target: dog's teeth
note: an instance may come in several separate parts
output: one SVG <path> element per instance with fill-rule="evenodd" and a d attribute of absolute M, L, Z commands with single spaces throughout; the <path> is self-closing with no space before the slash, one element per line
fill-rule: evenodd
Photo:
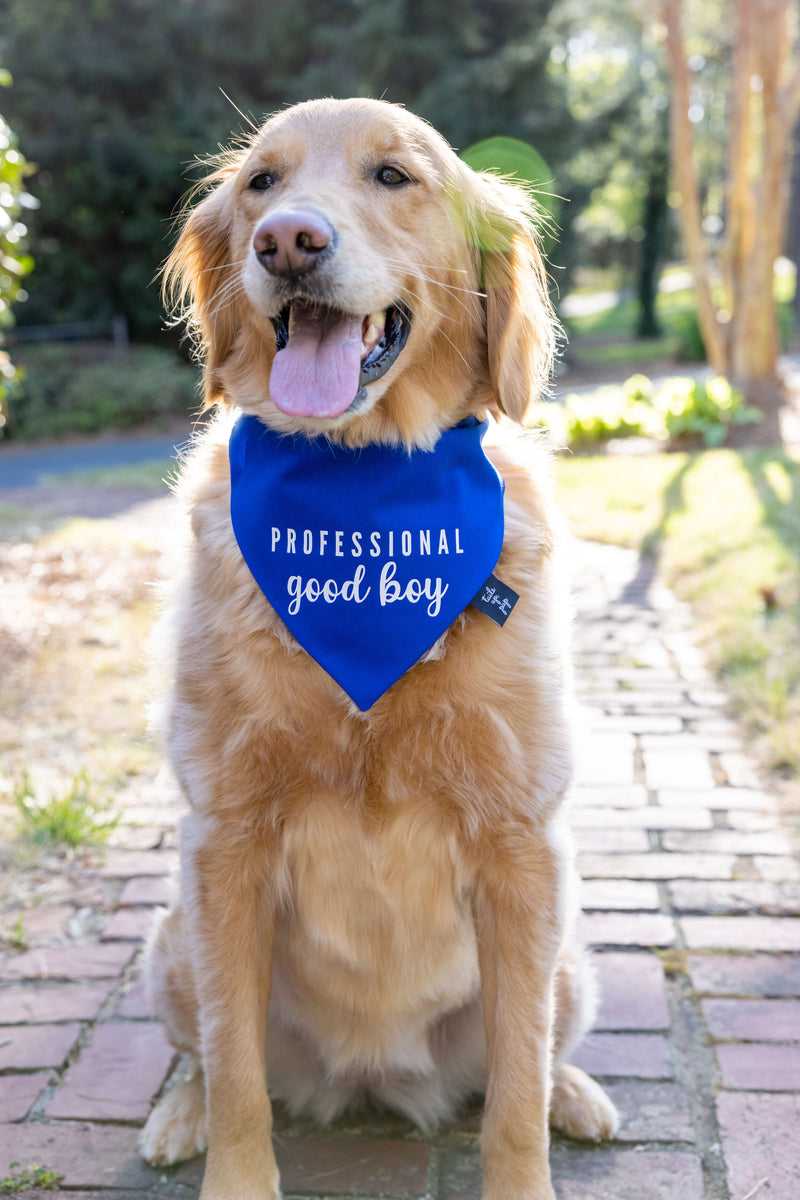
<path fill-rule="evenodd" d="M 365 321 L 366 329 L 362 336 L 362 357 L 370 353 L 378 343 L 383 335 L 385 327 L 386 310 L 370 313 Z"/>

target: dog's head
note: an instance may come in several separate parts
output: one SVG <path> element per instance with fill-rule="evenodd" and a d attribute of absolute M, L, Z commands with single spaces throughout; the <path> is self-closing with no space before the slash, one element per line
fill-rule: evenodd
<path fill-rule="evenodd" d="M 535 230 L 535 207 L 525 189 L 470 170 L 431 127 L 398 106 L 374 100 L 315 100 L 272 116 L 243 149 L 221 157 L 209 181 L 212 187 L 189 213 L 164 273 L 169 296 L 183 300 L 205 357 L 205 403 L 231 402 L 281 430 L 331 433 L 353 444 L 376 441 L 428 446 L 442 428 L 470 412 L 497 409 L 520 421 L 549 374 L 554 344 L 554 322 Z"/>

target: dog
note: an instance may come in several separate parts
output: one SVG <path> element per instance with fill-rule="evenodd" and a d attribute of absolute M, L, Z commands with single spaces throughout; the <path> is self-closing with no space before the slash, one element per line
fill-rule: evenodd
<path fill-rule="evenodd" d="M 532 436 L 513 432 L 549 377 L 556 329 L 528 189 L 468 168 L 430 125 L 386 101 L 324 99 L 293 106 L 271 117 L 245 144 L 218 159 L 165 267 L 166 287 L 195 331 L 204 365 L 205 403 L 217 413 L 189 456 L 179 489 L 192 524 L 186 579 L 173 613 L 174 679 L 166 724 L 171 762 L 190 809 L 181 826 L 181 895 L 151 940 L 147 970 L 153 1006 L 175 1048 L 191 1056 L 195 1072 L 161 1098 L 142 1131 L 141 1152 L 152 1164 L 170 1164 L 208 1149 L 201 1200 L 277 1200 L 280 1180 L 271 1145 L 270 1096 L 325 1123 L 365 1098 L 408 1115 L 425 1131 L 452 1117 L 468 1096 L 486 1094 L 482 1126 L 483 1200 L 554 1200 L 548 1158 L 548 1122 L 576 1138 L 612 1137 L 617 1113 L 599 1085 L 566 1061 L 594 1017 L 591 972 L 573 936 L 576 880 L 565 817 L 571 758 L 567 602 L 546 456 Z M 519 598 L 502 626 L 468 603 L 480 591 L 506 611 Z M 327 492 L 320 482 L 331 461 L 343 472 Z M 419 506 L 412 520 L 393 507 L 399 499 Z M 393 613 L 401 624 L 377 629 Z"/>

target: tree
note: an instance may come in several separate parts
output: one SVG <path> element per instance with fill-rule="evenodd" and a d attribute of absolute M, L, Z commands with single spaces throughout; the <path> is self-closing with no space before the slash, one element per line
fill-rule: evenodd
<path fill-rule="evenodd" d="M 681 0 L 660 0 L 673 92 L 671 114 L 671 155 L 675 186 L 680 194 L 680 218 L 685 247 L 694 279 L 700 327 L 709 360 L 714 369 L 744 385 L 756 399 L 760 387 L 774 380 L 779 347 L 778 321 L 773 282 L 774 265 L 783 248 L 786 234 L 792 134 L 800 105 L 800 64 L 797 59 L 796 14 L 789 0 L 736 0 L 731 63 L 725 241 L 720 257 L 721 299 L 715 297 L 713 261 L 706 244 L 692 125 L 691 75 L 682 22 Z"/>
<path fill-rule="evenodd" d="M 25 253 L 24 242 L 27 229 L 20 219 L 23 208 L 32 206 L 34 202 L 25 189 L 24 181 L 30 169 L 19 150 L 16 137 L 4 119 L 0 115 L 0 438 L 7 429 L 9 417 L 8 397 L 18 374 L 8 353 L 2 349 L 2 330 L 13 324 L 12 303 L 25 298 L 21 282 L 32 267 L 32 259 Z M 11 81 L 9 73 L 0 69 L 0 85 L 7 86 Z"/>
<path fill-rule="evenodd" d="M 40 167 L 35 187 L 42 206 L 30 226 L 37 257 L 36 283 L 24 319 L 31 322 L 110 320 L 115 313 L 126 314 L 134 336 L 157 337 L 163 318 L 154 277 L 169 248 L 170 218 L 187 183 L 181 176 L 187 165 L 229 141 L 231 130 L 247 128 L 223 94 L 254 123 L 286 103 L 321 95 L 373 95 L 404 103 L 430 120 L 460 149 L 486 136 L 505 133 L 534 143 L 554 169 L 565 157 L 573 124 L 560 101 L 560 85 L 547 74 L 549 43 L 542 31 L 554 0 L 377 0 L 182 0 L 5 0 L 0 44 L 18 76 L 10 114 L 28 152 Z"/>

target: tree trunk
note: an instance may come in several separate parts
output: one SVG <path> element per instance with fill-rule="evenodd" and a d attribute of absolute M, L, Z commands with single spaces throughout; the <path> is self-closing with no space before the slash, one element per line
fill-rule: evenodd
<path fill-rule="evenodd" d="M 684 244 L 694 281 L 699 324 L 709 362 L 715 371 L 726 375 L 728 364 L 726 341 L 719 323 L 711 286 L 711 268 L 705 245 L 702 223 L 702 213 L 697 176 L 694 162 L 691 123 L 689 118 L 690 98 L 689 71 L 682 32 L 680 0 L 662 0 L 662 14 L 667 33 L 667 47 L 672 85 L 670 132 L 671 159 L 675 184 L 681 198 L 679 213 Z"/>
<path fill-rule="evenodd" d="M 746 387 L 750 381 L 773 379 L 780 350 L 777 306 L 774 296 L 774 264 L 783 247 L 788 209 L 788 187 L 793 120 L 789 73 L 791 47 L 788 0 L 737 0 L 736 54 L 740 58 L 734 73 L 737 103 L 734 113 L 730 200 L 730 270 L 735 279 L 731 353 L 732 377 Z"/>
<path fill-rule="evenodd" d="M 636 333 L 638 337 L 657 337 L 661 333 L 656 313 L 656 305 L 666 222 L 669 169 L 669 159 L 666 151 L 660 153 L 657 147 L 649 159 L 647 173 L 647 192 L 644 203 L 642 219 L 644 234 L 640 249 L 638 290 L 639 314 Z"/>

